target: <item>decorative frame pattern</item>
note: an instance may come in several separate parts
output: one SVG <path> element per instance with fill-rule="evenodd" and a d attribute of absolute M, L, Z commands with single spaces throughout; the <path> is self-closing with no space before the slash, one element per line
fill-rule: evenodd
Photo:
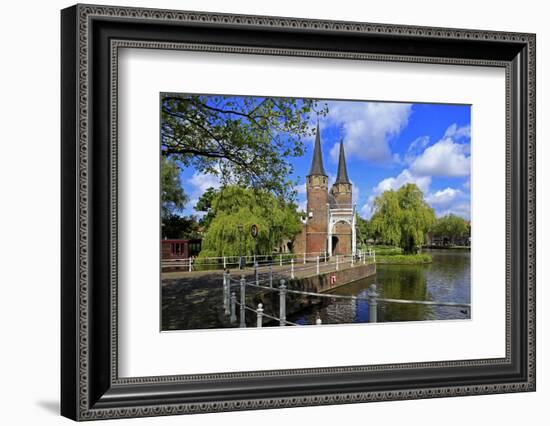
<path fill-rule="evenodd" d="M 62 99 L 63 103 L 62 156 L 64 182 L 62 187 L 63 219 L 62 244 L 62 414 L 76 420 L 83 420 L 314 405 L 527 391 L 535 390 L 535 36 L 531 34 L 314 20 L 82 5 L 62 11 Z M 122 47 L 207 51 L 248 54 L 313 56 L 328 58 L 504 67 L 506 71 L 506 162 L 506 233 L 506 358 L 498 359 L 307 369 L 160 377 L 118 378 L 117 357 L 117 88 L 118 50 Z M 201 28 L 214 28 L 245 33 L 249 30 L 299 35 L 313 33 L 325 36 L 371 37 L 373 50 L 365 52 L 312 48 L 265 46 L 248 46 L 244 34 L 239 45 L 211 43 L 200 32 Z M 259 380 L 306 377 L 328 384 L 334 375 L 349 377 L 350 385 L 335 392 L 323 392 L 320 383 L 315 392 L 273 389 L 270 395 L 259 397 L 243 397 L 246 393 L 193 397 L 167 398 L 162 390 L 172 386 L 220 387 L 226 379 L 248 379 L 256 385 Z M 397 376 L 410 370 L 431 371 L 443 381 L 435 386 L 413 387 L 398 385 L 391 389 L 378 389 L 372 384 L 352 385 L 357 376 L 383 372 Z M 444 383 L 444 374 L 454 368 L 492 367 L 515 372 L 515 379 L 506 381 L 480 381 L 467 385 Z M 478 51 L 462 57 L 430 55 L 430 48 L 441 42 L 456 45 L 480 46 Z M 418 55 L 406 55 L 388 51 L 387 43 L 397 40 L 428 46 Z M 123 28 L 124 23 L 134 23 L 159 33 L 158 41 L 135 39 L 136 34 Z M 161 33 L 168 25 L 189 29 L 193 40 L 195 29 L 204 40 L 186 41 L 175 40 L 171 32 Z M 99 247 L 108 248 L 108 262 L 99 255 Z M 98 163 L 109 179 L 99 178 Z M 96 188 L 109 188 L 105 199 Z M 137 387 L 150 397 L 136 397 Z M 102 146 L 96 141 L 106 136 L 109 143 Z M 108 229 L 108 236 L 97 234 L 98 229 Z M 513 255 L 520 258 L 517 265 L 511 262 Z M 99 98 L 109 101 L 100 105 Z"/>

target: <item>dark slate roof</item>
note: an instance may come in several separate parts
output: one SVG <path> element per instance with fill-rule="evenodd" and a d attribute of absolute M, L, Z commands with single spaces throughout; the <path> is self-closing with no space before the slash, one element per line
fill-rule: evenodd
<path fill-rule="evenodd" d="M 342 140 L 340 143 L 339 158 L 339 160 L 337 176 L 335 183 L 350 183 L 347 172 L 346 162 L 345 158 L 344 145 Z"/>
<path fill-rule="evenodd" d="M 322 175 L 327 176 L 324 169 L 322 155 L 320 139 L 319 121 L 317 125 L 316 137 L 313 156 L 311 167 L 309 175 Z"/>

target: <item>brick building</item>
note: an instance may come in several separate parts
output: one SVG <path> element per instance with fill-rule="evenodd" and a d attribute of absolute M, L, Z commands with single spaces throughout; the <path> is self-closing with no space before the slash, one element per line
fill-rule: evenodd
<path fill-rule="evenodd" d="M 327 252 L 329 256 L 356 253 L 356 222 L 355 207 L 352 202 L 352 185 L 348 176 L 343 141 L 340 142 L 339 160 L 336 179 L 329 192 L 328 183 L 328 177 L 324 169 L 321 146 L 321 137 L 318 123 L 312 162 L 310 171 L 306 178 L 307 204 L 307 211 L 303 230 L 295 240 L 294 251 L 298 253 L 305 252 L 312 254 Z"/>

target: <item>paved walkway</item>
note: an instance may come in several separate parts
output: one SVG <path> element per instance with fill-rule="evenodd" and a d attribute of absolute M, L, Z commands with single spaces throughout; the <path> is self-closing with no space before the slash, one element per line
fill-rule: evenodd
<path fill-rule="evenodd" d="M 231 327 L 222 311 L 223 303 L 223 270 L 214 271 L 182 271 L 166 272 L 162 274 L 162 330 L 168 330 L 218 328 Z M 296 279 L 316 274 L 316 262 L 295 264 L 294 273 Z M 290 275 L 290 264 L 273 266 L 273 285 L 278 287 L 278 281 L 282 278 L 288 279 Z M 245 275 L 248 282 L 254 278 L 254 269 L 248 268 L 243 271 L 236 268 L 229 271 L 233 279 L 240 279 L 241 274 Z M 320 263 L 320 273 L 334 272 L 336 266 L 333 260 L 326 263 Z M 264 280 L 268 279 L 268 267 L 263 267 L 259 269 L 260 274 L 259 279 Z M 339 262 L 339 271 L 351 267 L 349 260 L 345 262 Z"/>

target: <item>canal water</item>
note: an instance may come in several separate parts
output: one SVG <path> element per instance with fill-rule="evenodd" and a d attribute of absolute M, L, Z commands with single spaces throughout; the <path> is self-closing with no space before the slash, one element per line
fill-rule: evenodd
<path fill-rule="evenodd" d="M 368 289 L 371 284 L 376 284 L 379 295 L 383 298 L 464 303 L 470 303 L 470 250 L 446 249 L 448 250 L 426 250 L 433 258 L 433 263 L 425 265 L 377 265 L 377 275 L 334 289 L 333 294 L 361 296 L 366 298 Z M 369 322 L 369 308 L 367 300 L 357 300 L 353 301 L 338 299 L 320 299 L 299 314 L 287 315 L 287 320 L 304 325 L 314 323 L 319 316 L 324 324 L 362 323 Z M 379 322 L 464 319 L 470 318 L 470 312 L 466 312 L 464 308 L 388 303 L 379 303 L 377 313 Z"/>

